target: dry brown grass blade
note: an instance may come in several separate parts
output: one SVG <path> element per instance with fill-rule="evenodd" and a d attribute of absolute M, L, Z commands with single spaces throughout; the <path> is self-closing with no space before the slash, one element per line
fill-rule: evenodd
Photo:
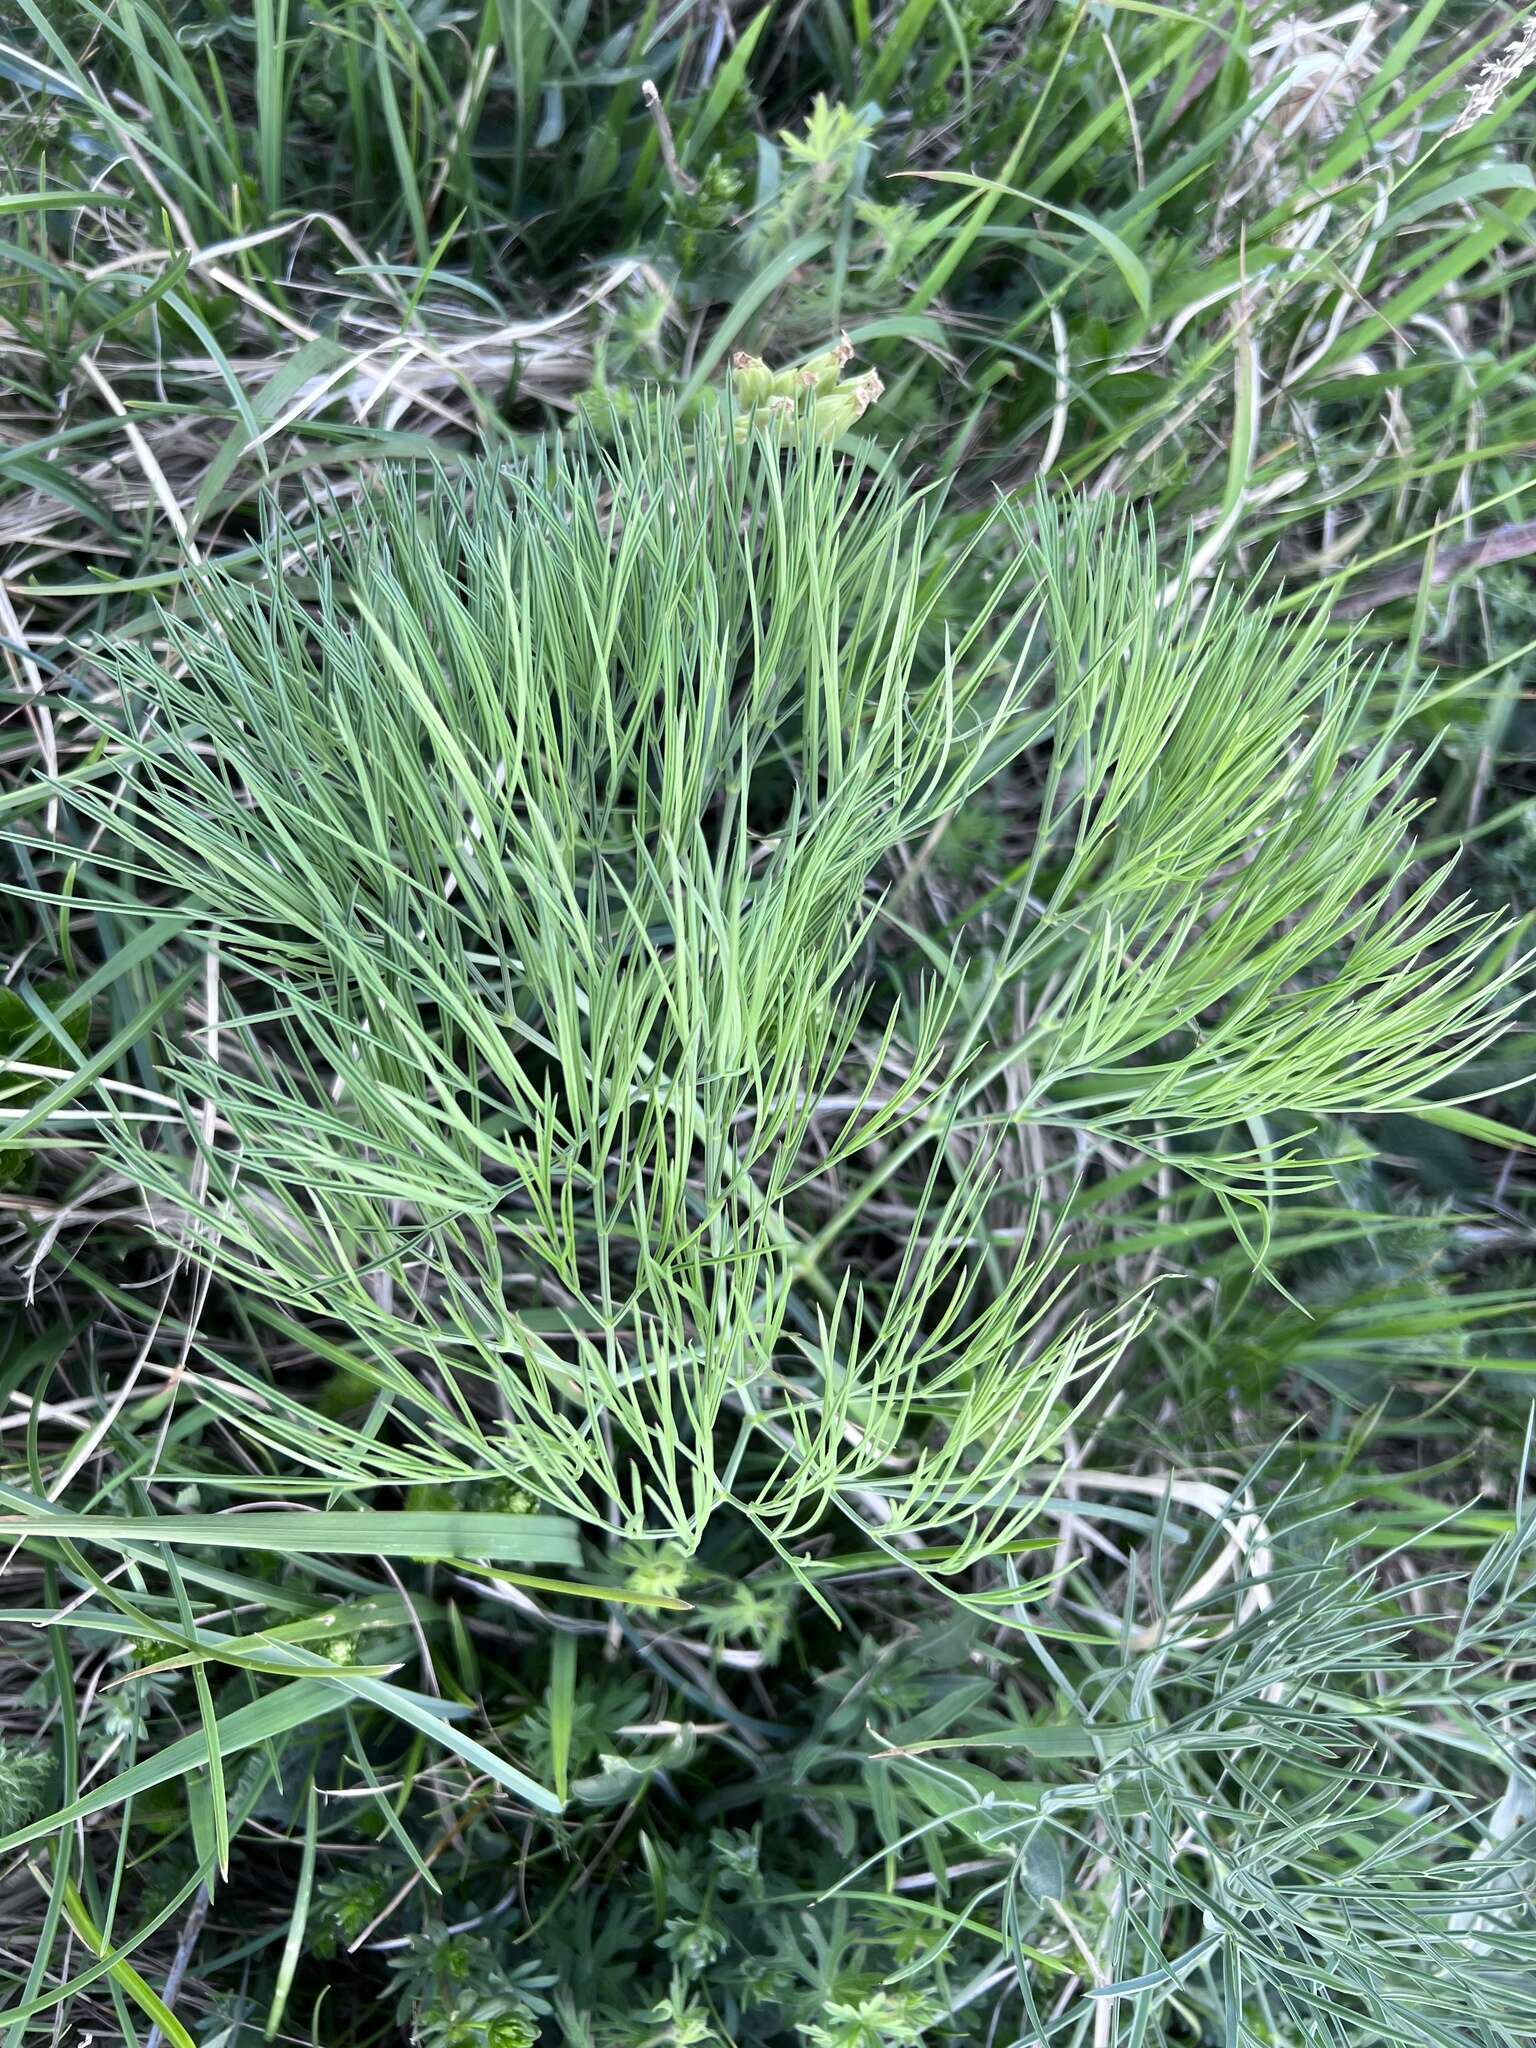
<path fill-rule="evenodd" d="M 1424 578 L 1426 560 L 1431 587 L 1441 587 L 1463 573 L 1536 555 L 1536 520 L 1505 523 L 1475 540 L 1434 551 L 1432 556 L 1417 558 L 1390 572 L 1364 589 L 1340 600 L 1333 608 L 1336 618 L 1354 619 L 1382 605 L 1415 594 Z"/>

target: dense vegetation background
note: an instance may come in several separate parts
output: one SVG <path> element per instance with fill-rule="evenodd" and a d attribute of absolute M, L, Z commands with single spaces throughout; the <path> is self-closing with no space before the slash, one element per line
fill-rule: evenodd
<path fill-rule="evenodd" d="M 869 0 L 463 1 L 0 3 L 0 646 L 4 659 L 0 1429 L 0 2041 L 592 2048 L 1515 2044 L 1536 2034 L 1531 1265 L 1529 947 L 1536 341 L 1529 10 L 1461 5 Z"/>

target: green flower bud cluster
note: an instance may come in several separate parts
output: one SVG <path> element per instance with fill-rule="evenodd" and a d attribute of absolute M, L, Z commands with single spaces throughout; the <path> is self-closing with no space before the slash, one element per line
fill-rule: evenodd
<path fill-rule="evenodd" d="M 818 442 L 828 443 L 851 428 L 883 391 L 882 381 L 874 369 L 847 380 L 841 375 L 853 354 L 852 345 L 844 334 L 833 347 L 799 367 L 775 371 L 761 359 L 740 351 L 732 357 L 733 424 L 738 443 L 757 430 L 781 441 L 793 438 L 805 421 Z"/>

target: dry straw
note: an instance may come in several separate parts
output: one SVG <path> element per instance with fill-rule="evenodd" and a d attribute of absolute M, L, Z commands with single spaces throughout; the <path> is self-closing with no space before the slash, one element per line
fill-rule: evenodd
<path fill-rule="evenodd" d="M 1527 20 L 1523 32 L 1510 40 L 1502 52 L 1485 64 L 1451 132 L 1457 134 L 1471 128 L 1497 106 L 1508 89 L 1536 63 L 1536 15 Z"/>

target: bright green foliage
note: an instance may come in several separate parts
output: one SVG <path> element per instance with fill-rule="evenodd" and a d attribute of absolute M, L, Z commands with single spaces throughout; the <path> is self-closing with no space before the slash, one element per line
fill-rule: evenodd
<path fill-rule="evenodd" d="M 786 463 L 653 414 L 625 432 L 609 459 L 556 456 L 458 492 L 441 479 L 387 479 L 296 585 L 271 534 L 268 585 L 209 584 L 200 623 L 168 621 L 174 668 L 129 655 L 121 743 L 69 795 L 119 836 L 136 883 L 170 883 L 219 943 L 229 1049 L 214 1067 L 188 1042 L 173 1071 L 189 1103 L 217 1096 L 218 1129 L 167 1151 L 126 1120 L 105 1129 L 119 1166 L 187 1221 L 176 1237 L 229 1281 L 350 1333 L 385 1404 L 368 1426 L 274 1410 L 229 1386 L 211 1398 L 255 1440 L 356 1480 L 497 1473 L 566 1514 L 692 1545 L 727 1504 L 789 1549 L 835 1505 L 883 1546 L 947 1536 L 949 1571 L 999 1550 L 1029 1519 L 1019 1488 L 1136 1324 L 1054 1316 L 1048 1232 L 989 1272 L 968 1251 L 997 1179 L 996 1149 L 1024 1129 L 1169 1157 L 1230 1204 L 1317 1170 L 1263 1134 L 1273 1119 L 1400 1110 L 1497 1028 L 1478 967 L 1489 927 L 1405 875 L 1393 724 L 1363 756 L 1347 754 L 1366 684 L 1314 625 L 1283 633 L 1252 608 L 1215 601 L 1188 623 L 1145 538 L 1115 515 L 1010 505 L 938 563 L 927 546 L 937 506 L 803 450 Z M 896 851 L 933 831 L 1034 746 L 1042 763 L 1029 856 L 996 886 L 1004 903 L 980 978 L 935 938 L 928 967 L 877 986 L 867 963 L 896 914 L 883 892 Z M 822 1271 L 825 1223 L 872 1199 L 894 1160 L 919 1161 L 930 1191 L 882 1287 Z M 944 610 L 961 583 L 978 601 L 958 632 Z M 994 1084 L 1023 1070 L 1030 1083 L 1000 1110 Z"/>

